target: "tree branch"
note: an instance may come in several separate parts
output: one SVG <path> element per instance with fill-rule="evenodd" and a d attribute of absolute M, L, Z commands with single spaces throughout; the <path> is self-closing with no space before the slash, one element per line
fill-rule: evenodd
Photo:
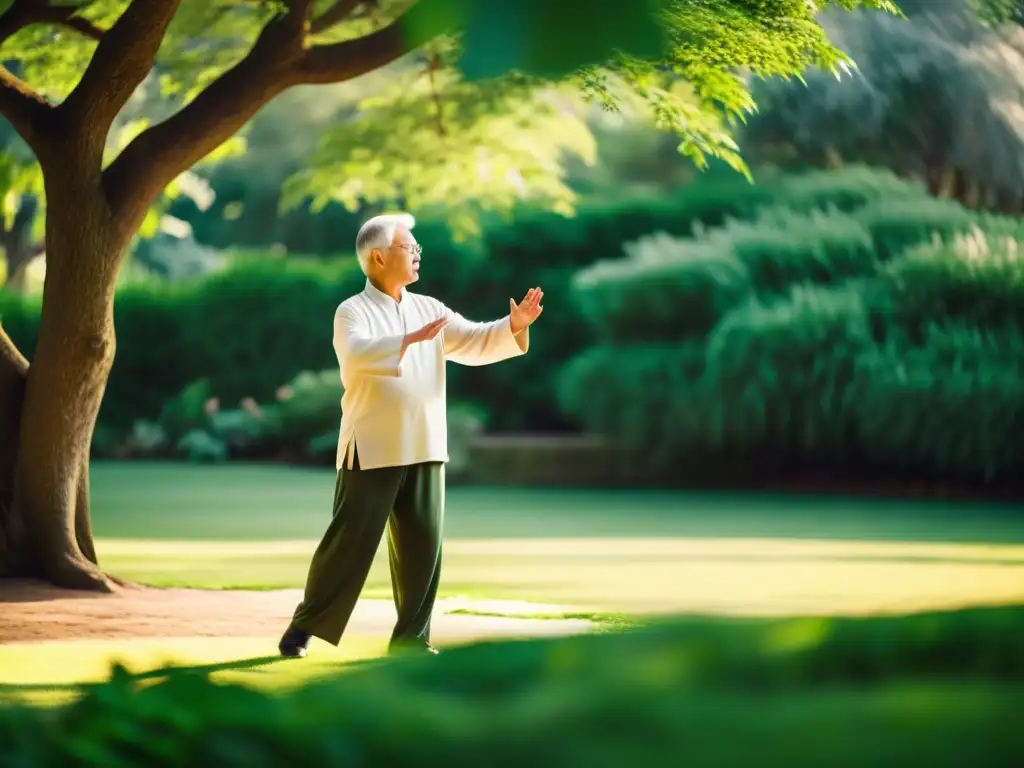
<path fill-rule="evenodd" d="M 399 19 L 386 27 L 362 37 L 326 45 L 316 46 L 307 50 L 298 65 L 299 84 L 326 84 L 346 81 L 389 64 L 410 52 Z"/>
<path fill-rule="evenodd" d="M 41 95 L 0 65 L 0 113 L 13 127 L 38 157 L 40 156 L 43 125 L 55 109 Z"/>
<path fill-rule="evenodd" d="M 337 0 L 334 4 L 311 22 L 309 30 L 311 34 L 318 34 L 329 29 L 347 18 L 365 0 Z"/>
<path fill-rule="evenodd" d="M 84 36 L 97 41 L 101 40 L 105 34 L 105 30 L 85 18 L 71 14 L 61 14 L 61 9 L 55 7 L 52 11 L 52 16 L 48 15 L 39 20 L 44 23 L 49 23 L 64 27 L 78 32 Z"/>
<path fill-rule="evenodd" d="M 288 12 L 268 22 L 247 55 L 237 64 L 222 74 L 177 113 L 140 133 L 103 172 L 103 183 L 112 211 L 125 225 L 134 229 L 152 202 L 171 181 L 237 133 L 262 106 L 287 87 L 296 84 L 295 69 L 304 52 L 305 23 L 312 0 L 289 0 Z"/>
<path fill-rule="evenodd" d="M 15 0 L 7 12 L 0 16 L 0 45 L 24 28 L 36 24 L 51 24 L 72 29 L 89 38 L 96 40 L 103 38 L 104 30 L 83 17 L 77 16 L 78 6 L 54 5 L 47 0 Z"/>
<path fill-rule="evenodd" d="M 287 88 L 300 84 L 340 82 L 379 68 L 402 56 L 406 52 L 401 31 L 397 23 L 365 37 L 340 43 L 307 49 L 303 47 L 309 0 L 291 0 L 288 13 L 274 19 L 265 26 L 253 47 L 243 60 L 220 76 L 191 102 L 168 119 L 145 130 L 130 143 L 104 172 L 103 182 L 109 204 L 120 225 L 135 229 L 151 203 L 171 181 L 233 136 L 272 98 Z"/>
<path fill-rule="evenodd" d="M 59 109 L 68 114 L 76 130 L 88 132 L 89 147 L 99 141 L 99 153 L 102 158 L 102 147 L 112 122 L 136 89 L 150 72 L 167 28 L 182 0 L 133 0 L 113 25 L 102 37 L 91 60 L 78 84 Z"/>

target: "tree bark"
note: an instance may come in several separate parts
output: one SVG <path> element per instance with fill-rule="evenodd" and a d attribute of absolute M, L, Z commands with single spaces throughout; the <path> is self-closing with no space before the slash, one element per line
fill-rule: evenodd
<path fill-rule="evenodd" d="M 114 355 L 113 300 L 117 272 L 127 243 L 107 207 L 96 177 L 93 185 L 82 186 L 66 178 L 47 185 L 49 208 L 46 233 L 48 268 L 43 295 L 44 310 L 32 363 L 25 377 L 13 477 L 13 492 L 8 517 L 7 567 L 0 563 L 0 571 L 41 578 L 63 588 L 115 591 L 116 583 L 98 568 L 89 515 L 89 453 L 94 427 Z"/>

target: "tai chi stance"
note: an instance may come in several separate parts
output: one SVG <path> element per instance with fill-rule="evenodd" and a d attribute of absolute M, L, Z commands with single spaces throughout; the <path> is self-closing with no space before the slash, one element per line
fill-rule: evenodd
<path fill-rule="evenodd" d="M 391 576 L 398 617 L 390 646 L 435 652 L 430 643 L 430 622 L 439 584 L 444 504 L 444 465 L 448 461 L 445 364 L 448 359 L 466 365 L 489 365 L 528 352 L 530 326 L 542 312 L 540 288 L 531 289 L 519 305 L 510 299 L 510 314 L 490 323 L 471 322 L 433 298 L 408 292 L 404 288 L 417 280 L 422 250 L 412 235 L 414 217 L 404 214 L 375 217 L 364 224 L 357 235 L 356 248 L 360 264 L 367 277 L 365 290 L 340 304 L 334 318 L 334 344 L 344 388 L 333 518 L 312 559 L 303 598 L 278 646 L 282 656 L 304 656 L 311 635 L 337 646 L 348 623 L 387 525 Z"/>

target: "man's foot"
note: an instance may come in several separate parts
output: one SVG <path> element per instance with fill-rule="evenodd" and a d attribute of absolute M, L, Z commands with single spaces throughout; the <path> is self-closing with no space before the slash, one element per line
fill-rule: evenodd
<path fill-rule="evenodd" d="M 310 638 L 309 634 L 293 626 L 289 626 L 279 642 L 279 651 L 283 657 L 294 658 L 304 658 L 307 654 L 307 648 Z"/>

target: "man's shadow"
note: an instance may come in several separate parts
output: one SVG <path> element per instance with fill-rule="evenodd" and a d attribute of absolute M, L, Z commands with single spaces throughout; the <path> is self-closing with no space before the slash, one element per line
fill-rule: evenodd
<path fill-rule="evenodd" d="M 187 675 L 197 675 L 204 676 L 218 672 L 231 671 L 248 671 L 255 674 L 262 674 L 271 672 L 266 667 L 283 663 L 303 664 L 303 660 L 286 658 L 274 655 L 200 665 L 180 666 L 171 665 L 136 673 L 121 670 L 120 675 L 134 681 L 157 681 L 174 676 Z M 110 677 L 104 680 L 84 683 L 0 683 L 0 695 L 37 692 L 84 692 L 110 683 Z M 371 658 L 362 660 L 340 661 L 332 664 L 318 665 L 316 677 L 343 670 L 363 669 L 380 662 L 381 659 Z"/>

